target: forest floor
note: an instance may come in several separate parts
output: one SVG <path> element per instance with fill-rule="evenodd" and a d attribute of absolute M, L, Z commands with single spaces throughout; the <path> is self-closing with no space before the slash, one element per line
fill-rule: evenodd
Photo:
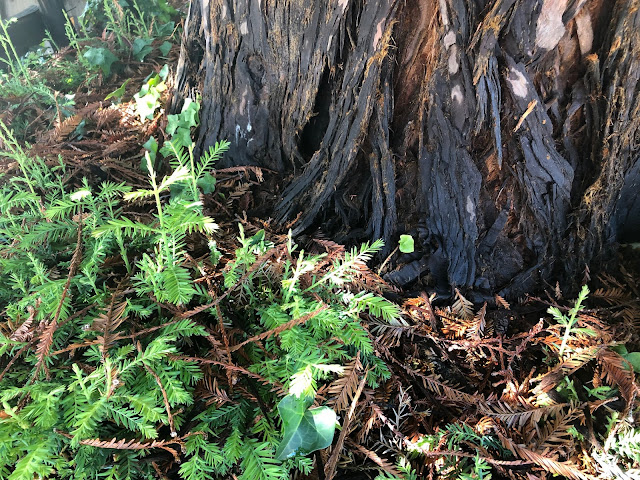
<path fill-rule="evenodd" d="M 363 311 L 358 317 L 390 375 L 375 388 L 363 382 L 369 371 L 357 354 L 345 359 L 344 376 L 318 376 L 315 403 L 332 406 L 339 413 L 342 430 L 334 437 L 332 448 L 316 451 L 306 478 L 481 478 L 545 479 L 558 475 L 574 479 L 601 478 L 640 478 L 640 462 L 636 368 L 640 368 L 640 290 L 637 254 L 627 252 L 627 268 L 615 277 L 586 271 L 584 281 L 592 292 L 564 292 L 561 285 L 542 285 L 533 296 L 509 302 L 498 296 L 484 304 L 474 304 L 453 286 L 449 298 L 440 298 L 416 286 L 408 293 L 383 280 L 376 272 L 379 264 L 360 265 L 348 283 L 353 292 L 371 291 L 399 305 L 402 322 L 383 325 L 379 317 Z M 164 106 L 171 104 L 171 73 L 152 86 L 148 79 L 162 72 L 164 64 L 173 73 L 179 49 L 175 44 L 163 59 L 157 50 L 142 61 L 115 59 L 111 74 L 94 70 L 91 82 L 81 81 L 70 97 L 57 92 L 48 106 L 41 89 L 61 92 L 60 77 L 72 75 L 65 69 L 75 61 L 76 51 L 70 47 L 51 57 L 38 71 L 41 78 L 17 94 L 8 89 L 0 92 L 0 120 L 14 132 L 15 140 L 32 157 L 39 157 L 52 169 L 65 164 L 63 184 L 70 192 L 107 181 L 125 184 L 134 189 L 149 188 L 144 146 L 154 136 L 160 147 L 169 139 L 170 120 Z M 202 197 L 204 212 L 219 225 L 213 236 L 223 259 L 218 263 L 203 259 L 204 236 L 192 233 L 185 242 L 187 257 L 202 267 L 201 274 L 192 273 L 192 281 L 224 297 L 229 289 L 214 284 L 225 281 L 235 253 L 244 244 L 238 238 L 240 224 L 247 238 L 263 235 L 277 249 L 288 244 L 287 229 L 251 213 L 263 210 L 271 197 L 269 173 L 256 167 L 212 168 L 216 189 Z M 243 331 L 236 325 L 206 323 L 200 316 L 207 304 L 195 300 L 183 305 L 157 302 L 165 318 L 191 318 L 205 323 L 213 349 L 218 349 L 223 360 L 212 354 L 205 379 L 195 386 L 195 394 L 203 405 L 232 405 L 242 383 L 236 376 L 251 375 L 247 356 L 234 348 L 257 335 L 267 344 L 270 329 Z M 152 458 L 157 475 L 175 479 L 185 475 L 180 465 L 192 455 L 168 447 Z M 329 240 L 309 237 L 297 240 L 308 253 L 325 254 L 339 264 L 349 252 Z M 4 187 L 21 174 L 21 165 L 9 151 L 6 131 L 1 142 L 0 181 Z M 104 258 L 110 266 L 108 284 L 114 287 L 128 278 L 121 255 Z M 122 215 L 142 221 L 152 221 L 144 204 L 122 209 Z M 248 275 L 271 261 L 261 255 L 237 282 L 241 291 Z M 1 327 L 6 337 L 14 338 L 21 325 L 8 321 Z M 57 351 L 72 350 L 72 334 L 56 343 Z M 402 266 L 403 255 L 396 253 L 386 267 L 387 271 Z M 192 419 L 179 434 L 183 449 L 194 423 Z M 59 264 L 46 265 L 65 277 L 69 258 Z M 332 267 L 326 261 L 311 272 L 318 275 Z M 259 402 L 249 383 L 242 395 Z M 186 356 L 203 358 L 201 350 L 181 351 Z M 158 166 L 160 175 L 172 173 L 167 163 Z M 108 442 L 100 448 L 117 448 Z M 290 258 L 294 266 L 303 260 Z M 0 367 L 10 368 L 5 358 Z M 34 325 L 33 336 L 41 334 Z"/>

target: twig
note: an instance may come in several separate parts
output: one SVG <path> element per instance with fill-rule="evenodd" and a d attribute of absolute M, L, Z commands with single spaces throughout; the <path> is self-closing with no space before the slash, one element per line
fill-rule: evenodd
<path fill-rule="evenodd" d="M 346 436 L 360 396 L 364 388 L 369 369 L 366 369 L 351 403 L 350 409 L 346 417 L 338 439 L 324 470 L 325 476 L 325 480 L 332 480 L 335 475 L 338 461 Z"/>

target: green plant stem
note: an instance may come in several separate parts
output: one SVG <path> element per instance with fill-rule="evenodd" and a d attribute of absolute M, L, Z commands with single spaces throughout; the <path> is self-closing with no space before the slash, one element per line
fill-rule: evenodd
<path fill-rule="evenodd" d="M 562 358 L 567 343 L 571 335 L 573 326 L 576 321 L 576 317 L 578 313 L 582 307 L 582 304 L 585 300 L 589 292 L 587 285 L 583 285 L 582 289 L 579 295 L 575 305 L 569 312 L 570 317 L 565 330 L 559 352 L 559 357 Z"/>
<path fill-rule="evenodd" d="M 21 61 L 15 49 L 7 30 L 6 25 L 7 25 L 4 21 L 0 20 L 0 24 L 2 28 L 3 34 L 0 38 L 0 42 L 1 42 L 7 56 L 6 64 L 10 66 L 13 74 L 17 76 L 20 72 L 22 74 L 27 84 L 31 85 L 28 73 Z M 13 58 L 15 58 L 15 65 L 11 57 L 12 52 L 13 54 Z M 10 47 L 11 53 L 8 50 L 7 45 Z M 19 71 L 16 71 L 16 63 L 17 65 Z"/>
<path fill-rule="evenodd" d="M 194 156 L 193 149 L 194 151 L 194 143 L 191 143 L 188 147 L 190 163 L 190 176 L 192 183 L 193 193 L 195 202 L 199 202 L 199 196 L 198 191 L 195 165 Z"/>

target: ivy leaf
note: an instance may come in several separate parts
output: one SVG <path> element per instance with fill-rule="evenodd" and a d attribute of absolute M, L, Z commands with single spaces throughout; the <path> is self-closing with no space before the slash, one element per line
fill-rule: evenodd
<path fill-rule="evenodd" d="M 636 373 L 640 373 L 640 352 L 632 352 L 624 355 L 623 356 L 625 360 L 626 360 L 632 365 L 633 369 Z"/>
<path fill-rule="evenodd" d="M 167 41 L 166 40 L 163 44 L 158 47 L 163 56 L 167 56 L 173 44 L 171 42 Z"/>
<path fill-rule="evenodd" d="M 620 345 L 615 345 L 610 347 L 610 349 L 619 354 L 623 356 L 627 355 L 628 353 L 628 351 L 625 345 L 623 344 L 618 344 Z"/>
<path fill-rule="evenodd" d="M 158 26 L 156 30 L 156 36 L 161 37 L 165 37 L 170 36 L 173 31 L 175 27 L 175 22 L 171 21 L 169 22 L 168 22 Z"/>
<path fill-rule="evenodd" d="M 151 39 L 145 39 L 138 37 L 134 41 L 132 47 L 132 52 L 135 59 L 142 62 L 146 56 L 152 51 L 151 45 L 152 41 Z"/>
<path fill-rule="evenodd" d="M 169 68 L 168 64 L 165 64 L 161 69 L 158 75 L 162 80 L 163 81 L 165 81 L 167 78 L 169 72 Z"/>
<path fill-rule="evenodd" d="M 150 137 L 148 141 L 143 144 L 143 148 L 148 151 L 150 159 L 152 164 L 154 164 L 157 155 L 158 147 L 158 143 L 154 137 Z M 143 158 L 141 162 L 141 168 L 145 173 L 149 173 L 147 165 L 146 158 Z"/>
<path fill-rule="evenodd" d="M 414 252 L 414 240 L 412 236 L 410 235 L 402 235 L 400 236 L 399 245 L 399 250 L 403 253 L 409 254 Z"/>
<path fill-rule="evenodd" d="M 197 184 L 200 188 L 204 194 L 212 194 L 215 190 L 216 182 L 216 178 L 209 173 L 207 173 L 197 180 Z"/>
<path fill-rule="evenodd" d="M 129 78 L 125 80 L 125 81 L 120 87 L 109 94 L 105 97 L 105 101 L 111 99 L 111 98 L 115 98 L 119 101 L 121 100 L 125 93 L 126 86 L 131 79 Z"/>
<path fill-rule="evenodd" d="M 171 114 L 167 116 L 168 123 L 167 121 L 167 123 L 166 130 L 167 134 L 173 136 L 180 125 L 180 116 L 176 114 Z"/>
<path fill-rule="evenodd" d="M 336 414 L 332 409 L 326 406 L 312 409 L 307 408 L 312 404 L 313 400 L 308 397 L 298 397 L 294 395 L 286 395 L 278 405 L 278 411 L 282 419 L 284 433 L 283 438 L 276 452 L 276 459 L 283 460 L 298 454 L 308 454 L 317 450 L 327 448 L 332 442 L 336 425 Z"/>
<path fill-rule="evenodd" d="M 109 49 L 105 48 L 98 48 L 92 47 L 85 52 L 84 57 L 92 66 L 100 67 L 102 70 L 105 77 L 109 75 L 111 71 L 111 67 L 114 62 L 118 60 L 118 59 Z"/>

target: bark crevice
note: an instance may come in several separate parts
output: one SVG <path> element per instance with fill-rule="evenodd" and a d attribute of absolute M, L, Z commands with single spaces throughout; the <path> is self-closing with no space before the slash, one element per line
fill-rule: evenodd
<path fill-rule="evenodd" d="M 414 264 L 398 277 L 405 283 L 423 278 L 422 288 L 454 284 L 487 293 L 521 294 L 552 275 L 575 279 L 583 267 L 623 239 L 637 239 L 636 229 L 627 226 L 638 218 L 640 90 L 640 15 L 636 0 L 588 0 L 577 2 L 566 0 L 381 0 L 318 0 L 279 2 L 268 0 L 194 0 L 189 14 L 178 71 L 176 105 L 196 87 L 202 94 L 204 106 L 198 146 L 200 150 L 225 137 L 233 143 L 223 165 L 261 165 L 290 178 L 273 209 L 273 216 L 285 224 L 293 219 L 296 234 L 322 227 L 323 233 L 343 240 L 386 239 L 389 251 L 400 233 L 413 233 L 418 247 Z"/>

